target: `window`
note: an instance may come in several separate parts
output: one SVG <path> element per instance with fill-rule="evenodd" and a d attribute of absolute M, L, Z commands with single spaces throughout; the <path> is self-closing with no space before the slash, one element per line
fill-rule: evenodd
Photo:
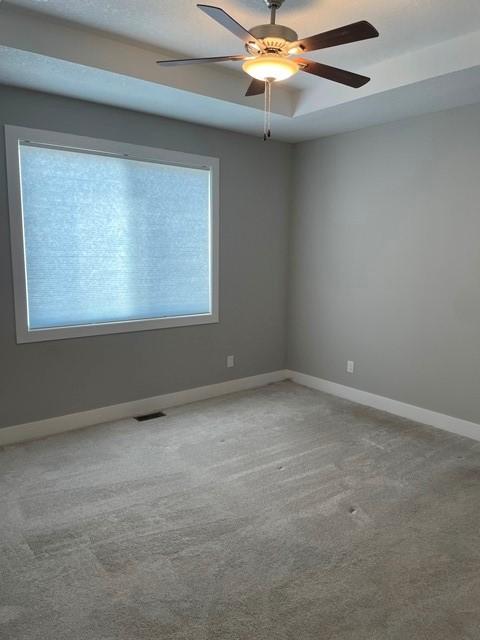
<path fill-rule="evenodd" d="M 7 126 L 6 130 L 7 160 L 17 332 L 17 342 L 25 342 L 216 322 L 218 313 L 218 159 L 44 131 Z"/>

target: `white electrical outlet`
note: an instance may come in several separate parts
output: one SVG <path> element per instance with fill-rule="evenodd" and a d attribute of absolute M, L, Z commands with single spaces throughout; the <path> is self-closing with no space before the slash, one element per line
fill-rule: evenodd
<path fill-rule="evenodd" d="M 226 364 L 227 368 L 235 367 L 234 366 L 234 355 L 228 355 L 226 360 Z"/>
<path fill-rule="evenodd" d="M 349 361 L 351 360 L 347 361 L 347 373 L 353 374 L 354 372 L 354 361 Z"/>

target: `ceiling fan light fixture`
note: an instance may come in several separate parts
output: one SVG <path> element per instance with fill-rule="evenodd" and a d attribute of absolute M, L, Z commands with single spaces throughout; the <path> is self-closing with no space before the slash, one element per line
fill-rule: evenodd
<path fill-rule="evenodd" d="M 273 54 L 266 54 L 245 61 L 243 65 L 243 70 L 252 77 L 258 80 L 264 81 L 268 80 L 275 81 L 280 81 L 288 79 L 299 71 L 299 65 L 294 61 L 286 57 Z"/>

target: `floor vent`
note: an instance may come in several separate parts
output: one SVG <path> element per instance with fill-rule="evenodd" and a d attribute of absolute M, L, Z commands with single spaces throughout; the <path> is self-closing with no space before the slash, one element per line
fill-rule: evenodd
<path fill-rule="evenodd" d="M 135 417 L 135 420 L 140 421 L 138 422 L 146 421 L 162 417 L 164 417 L 167 415 L 163 412 L 161 411 L 157 411 L 159 412 L 156 412 Z"/>

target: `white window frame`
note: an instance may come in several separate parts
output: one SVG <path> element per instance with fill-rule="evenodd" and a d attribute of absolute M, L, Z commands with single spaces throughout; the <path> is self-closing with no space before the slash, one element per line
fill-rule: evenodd
<path fill-rule="evenodd" d="M 61 133 L 15 126 L 5 125 L 5 135 L 9 208 L 17 343 L 22 343 L 100 335 L 215 323 L 219 322 L 219 162 L 218 158 L 189 154 L 170 150 Z M 49 328 L 28 329 L 28 304 L 25 247 L 22 200 L 20 156 L 20 143 L 28 143 L 36 145 L 123 157 L 144 161 L 207 170 L 210 175 L 210 309 L 211 313 L 128 321 L 123 321 Z"/>

